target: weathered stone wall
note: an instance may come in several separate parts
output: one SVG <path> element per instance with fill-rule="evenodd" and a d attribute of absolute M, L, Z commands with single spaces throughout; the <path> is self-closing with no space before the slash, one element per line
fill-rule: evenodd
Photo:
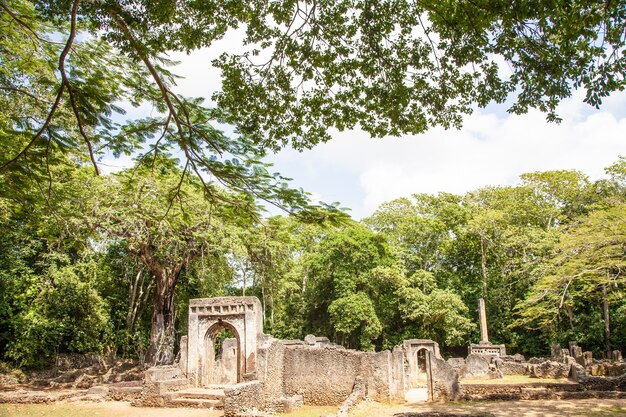
<path fill-rule="evenodd" d="M 393 358 L 392 353 L 388 351 L 374 353 L 374 352 L 365 353 L 362 358 L 362 376 L 366 382 L 367 394 L 368 397 L 378 401 L 389 401 L 394 395 L 392 384 L 393 384 L 393 368 L 392 364 Z"/>
<path fill-rule="evenodd" d="M 257 360 L 258 366 L 257 377 L 264 385 L 264 391 L 267 398 L 272 399 L 280 399 L 283 395 L 283 384 L 284 358 L 285 346 L 281 341 L 270 336 L 267 336 L 265 341 L 263 342 L 258 350 L 258 356 Z"/>
<path fill-rule="evenodd" d="M 405 361 L 404 351 L 400 348 L 391 352 L 387 351 L 377 352 L 361 352 L 334 346 L 316 347 L 290 344 L 283 347 L 283 360 L 280 364 L 280 354 L 278 348 L 275 355 L 260 354 L 260 356 L 271 358 L 267 366 L 282 369 L 283 393 L 288 396 L 302 394 L 305 404 L 318 405 L 339 405 L 352 393 L 356 378 L 362 378 L 368 398 L 378 401 L 386 401 L 403 399 L 406 390 Z M 272 396 L 276 396 L 276 387 L 272 388 L 267 387 L 265 392 Z M 278 369 L 275 370 L 274 375 L 279 375 Z M 269 376 L 265 381 L 270 382 Z"/>
<path fill-rule="evenodd" d="M 265 409 L 265 401 L 262 382 L 256 381 L 250 381 L 229 386 L 224 389 L 225 394 L 224 405 L 224 417 L 236 417 L 251 414 Z"/>
<path fill-rule="evenodd" d="M 304 346 L 286 347 L 284 354 L 284 393 L 289 396 L 302 393 L 304 399 L 304 403 L 308 405 L 339 405 L 352 393 L 356 377 L 361 373 L 361 360 L 365 354 L 361 352 L 334 347 L 313 348 Z"/>
<path fill-rule="evenodd" d="M 438 401 L 456 400 L 460 397 L 461 393 L 458 374 L 454 368 L 444 360 L 436 357 L 430 353 L 431 372 L 432 378 L 432 399 Z"/>

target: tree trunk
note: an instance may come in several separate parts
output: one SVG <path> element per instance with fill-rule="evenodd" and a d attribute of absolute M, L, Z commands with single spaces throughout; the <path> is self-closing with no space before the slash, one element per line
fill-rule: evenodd
<path fill-rule="evenodd" d="M 606 354 L 608 359 L 610 359 L 612 354 L 611 348 L 610 337 L 611 336 L 610 327 L 609 307 L 608 300 L 607 289 L 606 285 L 602 285 L 602 301 L 603 305 L 604 325 L 604 333 Z"/>
<path fill-rule="evenodd" d="M 574 330 L 575 326 L 574 325 L 574 313 L 572 307 L 568 305 L 567 307 L 566 305 L 566 310 L 569 321 L 570 330 Z"/>
<path fill-rule="evenodd" d="M 174 300 L 176 276 L 168 276 L 167 271 L 162 271 L 161 275 L 155 275 L 156 287 L 153 298 L 153 310 L 151 327 L 150 344 L 148 352 L 148 362 L 154 365 L 168 365 L 173 363 L 175 358 L 174 352 L 175 338 L 174 315 Z"/>

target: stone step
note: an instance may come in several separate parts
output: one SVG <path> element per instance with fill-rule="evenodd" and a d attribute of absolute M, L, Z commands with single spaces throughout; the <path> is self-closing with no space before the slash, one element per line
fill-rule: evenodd
<path fill-rule="evenodd" d="M 196 408 L 219 409 L 223 409 L 223 400 L 213 399 L 205 399 L 183 398 L 177 398 L 167 401 L 166 405 L 170 407 L 179 407 Z"/>
<path fill-rule="evenodd" d="M 171 394 L 173 398 L 197 399 L 218 400 L 223 400 L 225 396 L 223 389 L 209 389 L 193 388 L 179 391 L 172 392 Z"/>

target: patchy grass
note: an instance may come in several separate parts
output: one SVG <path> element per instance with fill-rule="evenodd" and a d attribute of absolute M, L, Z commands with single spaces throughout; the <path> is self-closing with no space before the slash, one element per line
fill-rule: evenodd
<path fill-rule="evenodd" d="M 481 384 L 506 385 L 507 384 L 532 384 L 549 383 L 570 384 L 574 384 L 576 383 L 564 378 L 557 379 L 539 378 L 533 378 L 523 375 L 506 375 L 501 379 L 461 379 L 460 382 L 462 385 Z"/>
<path fill-rule="evenodd" d="M 48 404 L 0 404 L 0 417 L 220 417 L 223 413 L 219 411 L 211 411 L 199 409 L 177 408 L 154 408 L 132 407 L 129 403 L 123 402 L 111 402 L 98 403 L 82 402 L 78 403 L 64 402 Z"/>

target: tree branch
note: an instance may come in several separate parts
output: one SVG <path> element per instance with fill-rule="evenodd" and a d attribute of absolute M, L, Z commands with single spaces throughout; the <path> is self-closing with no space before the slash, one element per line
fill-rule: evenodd
<path fill-rule="evenodd" d="M 43 125 L 28 144 L 13 158 L 0 166 L 0 172 L 4 171 L 7 167 L 11 165 L 21 158 L 34 144 L 41 136 L 50 124 L 53 117 L 59 107 L 64 90 L 67 85 L 65 79 L 62 79 L 56 98 Z M 60 73 L 65 74 L 65 61 L 74 41 L 76 34 L 76 24 L 78 8 L 80 0 L 74 0 L 71 13 L 71 23 L 70 32 L 64 48 L 59 58 L 59 62 L 58 66 Z M 4 4 L 0 3 L 4 8 L 5 8 Z"/>

